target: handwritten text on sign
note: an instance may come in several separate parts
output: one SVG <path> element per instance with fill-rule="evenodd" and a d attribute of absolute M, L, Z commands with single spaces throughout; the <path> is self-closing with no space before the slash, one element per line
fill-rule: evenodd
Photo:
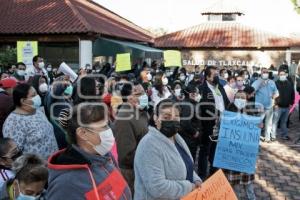
<path fill-rule="evenodd" d="M 227 180 L 222 170 L 219 170 L 214 174 L 202 184 L 200 189 L 199 190 L 195 190 L 182 199 L 183 200 L 237 200 L 237 198 L 231 186 Z"/>
<path fill-rule="evenodd" d="M 225 111 L 222 116 L 218 142 L 215 154 L 213 166 L 216 167 L 251 174 L 255 173 L 255 169 L 258 151 L 259 146 L 260 134 L 261 131 L 258 125 L 261 121 L 261 118 L 242 114 L 231 112 Z"/>

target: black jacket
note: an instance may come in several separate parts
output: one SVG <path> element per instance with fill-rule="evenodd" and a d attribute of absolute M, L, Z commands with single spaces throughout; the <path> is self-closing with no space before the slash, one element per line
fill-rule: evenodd
<path fill-rule="evenodd" d="M 213 132 L 213 128 L 215 125 L 215 121 L 216 123 L 217 116 L 214 116 L 210 113 L 218 113 L 217 109 L 216 111 L 215 100 L 213 94 L 208 85 L 206 81 L 204 81 L 204 83 L 200 86 L 199 90 L 202 97 L 201 102 L 200 100 L 201 106 L 200 105 L 201 110 L 201 113 L 203 129 L 202 143 L 207 144 L 209 141 L 209 137 Z M 219 89 L 222 95 L 225 109 L 226 109 L 229 104 L 230 103 L 228 99 L 225 91 L 223 87 L 219 86 Z"/>
<path fill-rule="evenodd" d="M 284 81 L 277 80 L 275 83 L 276 83 L 276 86 L 279 92 L 279 98 L 278 96 L 275 100 L 275 104 L 282 108 L 287 108 L 291 105 L 293 105 L 295 97 L 295 92 L 292 84 L 288 80 Z"/>
<path fill-rule="evenodd" d="M 200 106 L 196 106 L 198 105 L 198 103 L 192 100 L 188 99 L 184 101 L 181 104 L 180 109 L 181 107 L 180 118 L 181 118 L 180 123 L 180 130 L 179 132 L 180 134 L 184 139 L 185 137 L 192 138 L 198 131 L 201 135 L 202 131 L 202 123 L 200 119 L 201 115 L 201 113 Z"/>

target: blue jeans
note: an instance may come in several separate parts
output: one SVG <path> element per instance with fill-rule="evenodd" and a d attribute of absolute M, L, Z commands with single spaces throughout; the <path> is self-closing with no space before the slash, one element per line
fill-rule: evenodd
<path fill-rule="evenodd" d="M 270 141 L 270 137 L 274 138 L 276 137 L 272 132 L 272 126 L 273 112 L 273 108 L 265 110 L 264 115 L 265 115 L 264 122 L 264 137 L 265 141 Z"/>
<path fill-rule="evenodd" d="M 280 128 L 282 131 L 282 132 L 281 136 L 284 137 L 288 135 L 288 131 L 287 124 L 289 113 L 289 109 L 287 108 L 276 108 L 275 110 L 274 108 L 273 120 L 272 135 L 275 135 L 276 137 L 277 128 L 279 120 L 280 120 Z"/>

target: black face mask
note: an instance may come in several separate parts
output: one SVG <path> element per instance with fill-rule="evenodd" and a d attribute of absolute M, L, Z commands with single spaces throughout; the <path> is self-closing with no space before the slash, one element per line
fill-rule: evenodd
<path fill-rule="evenodd" d="M 215 85 L 219 84 L 219 77 L 217 76 L 216 75 L 213 79 L 213 84 Z"/>
<path fill-rule="evenodd" d="M 161 121 L 161 125 L 160 132 L 165 135 L 165 136 L 169 138 L 177 134 L 180 128 L 180 122 L 178 121 Z"/>

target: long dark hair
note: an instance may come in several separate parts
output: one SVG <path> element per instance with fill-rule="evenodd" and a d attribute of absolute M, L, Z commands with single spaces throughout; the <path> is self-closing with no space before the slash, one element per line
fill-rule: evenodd
<path fill-rule="evenodd" d="M 155 76 L 154 85 L 153 83 L 154 88 L 158 91 L 160 95 L 163 95 L 164 87 L 163 83 L 162 82 L 162 78 L 164 74 L 163 72 L 158 72 Z"/>

